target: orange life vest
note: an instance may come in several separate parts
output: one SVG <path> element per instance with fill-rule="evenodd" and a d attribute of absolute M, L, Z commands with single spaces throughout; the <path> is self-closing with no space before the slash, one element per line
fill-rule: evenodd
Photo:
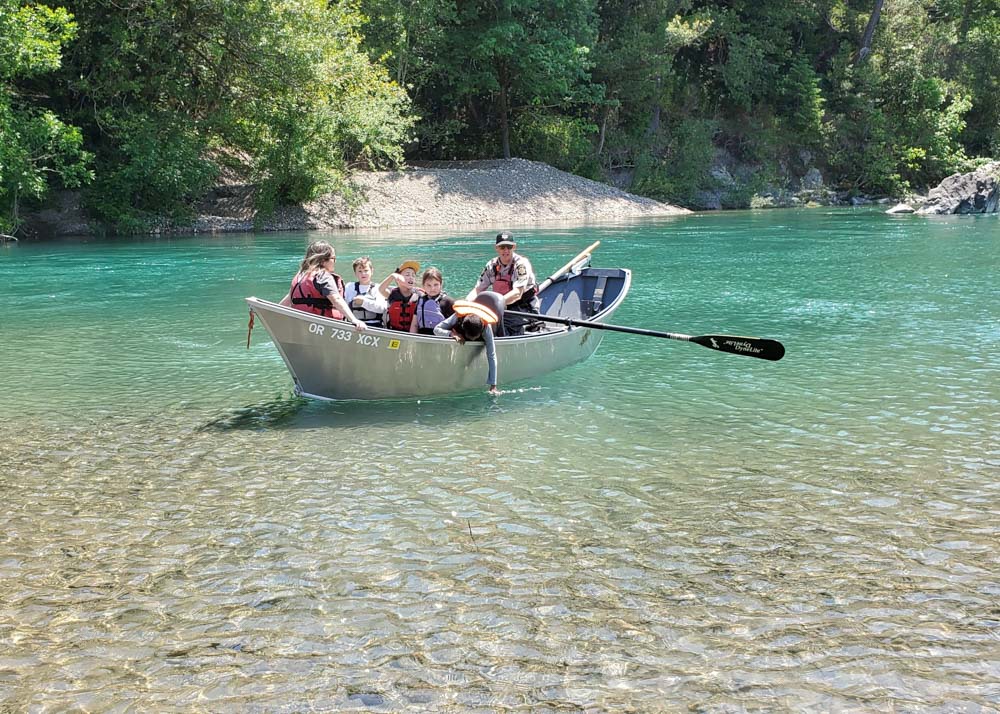
<path fill-rule="evenodd" d="M 411 302 L 412 296 L 403 296 L 399 289 L 395 288 L 387 298 L 386 325 L 389 329 L 404 331 L 409 331 L 417 305 L 416 299 Z"/>
<path fill-rule="evenodd" d="M 480 317 L 485 324 L 492 325 L 498 323 L 498 316 L 493 310 L 477 302 L 462 300 L 456 300 L 453 305 L 454 313 L 460 316 L 474 315 Z"/>

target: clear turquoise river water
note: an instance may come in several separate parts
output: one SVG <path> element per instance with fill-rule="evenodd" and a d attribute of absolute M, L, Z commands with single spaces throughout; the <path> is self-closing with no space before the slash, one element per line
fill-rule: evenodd
<path fill-rule="evenodd" d="M 519 247 L 544 277 L 593 240 L 602 240 L 593 264 L 634 269 L 633 288 L 615 323 L 677 332 L 750 334 L 782 340 L 789 353 L 778 364 L 718 353 L 690 344 L 608 332 L 592 359 L 502 394 L 373 404 L 307 402 L 291 395 L 291 379 L 262 328 L 247 351 L 245 296 L 281 297 L 312 233 L 30 244 L 0 246 L 0 711 L 703 711 L 1000 711 L 1000 222 L 995 218 L 888 217 L 876 211 L 820 210 L 708 215 L 618 225 L 518 229 Z M 492 252 L 491 231 L 335 233 L 341 273 L 357 255 L 370 254 L 380 275 L 406 257 L 441 266 L 452 293 L 464 294 Z"/>

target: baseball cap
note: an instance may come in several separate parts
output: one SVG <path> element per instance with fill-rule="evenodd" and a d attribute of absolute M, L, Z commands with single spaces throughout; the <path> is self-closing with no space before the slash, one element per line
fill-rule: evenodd
<path fill-rule="evenodd" d="M 396 272 L 398 273 L 407 268 L 411 268 L 415 273 L 419 273 L 420 267 L 419 262 L 412 260 L 406 260 L 401 263 Z"/>
<path fill-rule="evenodd" d="M 500 246 L 507 245 L 512 246 L 516 245 L 514 238 L 511 234 L 506 232 L 498 233 L 496 237 L 495 245 Z"/>

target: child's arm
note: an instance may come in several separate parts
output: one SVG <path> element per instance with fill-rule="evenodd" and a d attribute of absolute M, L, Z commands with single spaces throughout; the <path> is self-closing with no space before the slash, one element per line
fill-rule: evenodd
<path fill-rule="evenodd" d="M 363 309 L 373 313 L 382 314 L 386 311 L 386 303 L 385 299 L 380 293 L 377 287 L 373 287 L 363 297 L 360 307 Z"/>
<path fill-rule="evenodd" d="M 364 330 L 368 327 L 364 322 L 359 320 L 353 313 L 350 307 L 342 296 L 338 293 L 332 293 L 327 296 L 330 301 L 340 312 L 344 314 L 344 320 L 352 323 L 358 330 Z"/>
<path fill-rule="evenodd" d="M 379 293 L 385 298 L 388 298 L 391 291 L 389 286 L 395 281 L 397 282 L 403 281 L 403 277 L 396 273 L 392 273 L 379 283 L 378 288 Z"/>
<path fill-rule="evenodd" d="M 459 338 L 453 334 L 453 329 L 457 323 L 459 317 L 456 313 L 439 323 L 433 328 L 435 336 L 446 337 L 452 337 L 461 342 Z"/>
<path fill-rule="evenodd" d="M 496 354 L 493 330 L 492 325 L 486 325 L 483 332 L 483 339 L 485 343 L 488 368 L 487 384 L 489 393 L 496 393 L 498 381 L 498 363 Z"/>

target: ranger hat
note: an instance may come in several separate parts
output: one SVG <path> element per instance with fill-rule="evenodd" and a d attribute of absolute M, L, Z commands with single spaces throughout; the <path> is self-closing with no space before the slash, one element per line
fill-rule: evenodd
<path fill-rule="evenodd" d="M 514 238 L 511 234 L 506 232 L 501 233 L 497 234 L 495 244 L 497 246 L 512 246 L 516 245 Z"/>

